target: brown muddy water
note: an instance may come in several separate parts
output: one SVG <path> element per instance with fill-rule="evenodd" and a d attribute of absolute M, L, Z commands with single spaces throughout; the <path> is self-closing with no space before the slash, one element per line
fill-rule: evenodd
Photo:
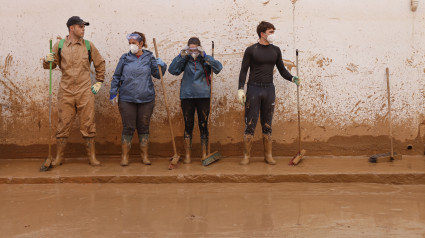
<path fill-rule="evenodd" d="M 0 185 L 0 237 L 166 237 L 332 237 L 425 237 L 425 185 L 395 185 L 352 183 L 340 184 L 285 183 L 271 184 L 219 184 L 86 184 Z"/>

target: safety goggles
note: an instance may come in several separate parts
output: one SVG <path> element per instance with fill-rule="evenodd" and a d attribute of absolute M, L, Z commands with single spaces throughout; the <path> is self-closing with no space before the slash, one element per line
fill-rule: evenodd
<path fill-rule="evenodd" d="M 143 41 L 142 40 L 142 37 L 138 34 L 137 34 L 131 33 L 133 34 L 129 34 L 126 36 L 127 40 L 133 39 L 138 41 L 139 42 Z"/>
<path fill-rule="evenodd" d="M 187 50 L 189 54 L 195 53 L 199 53 L 199 52 L 198 48 L 190 48 Z"/>

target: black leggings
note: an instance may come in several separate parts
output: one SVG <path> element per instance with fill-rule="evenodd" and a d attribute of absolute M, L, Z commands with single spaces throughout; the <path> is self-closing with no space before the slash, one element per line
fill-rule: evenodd
<path fill-rule="evenodd" d="M 191 99 L 181 99 L 181 105 L 183 113 L 185 124 L 184 138 L 192 138 L 192 136 L 194 125 L 194 120 L 195 108 L 198 116 L 198 122 L 200 133 L 201 139 L 208 139 L 208 119 L 210 107 L 210 98 L 195 98 Z"/>
<path fill-rule="evenodd" d="M 245 130 L 245 134 L 254 135 L 254 134 L 260 111 L 260 118 L 262 129 L 263 134 L 271 135 L 272 131 L 272 120 L 274 111 L 275 103 L 275 88 L 273 84 L 269 84 L 265 85 L 259 86 L 248 85 L 246 97 L 245 110 L 245 122 L 246 126 Z"/>
<path fill-rule="evenodd" d="M 125 135 L 133 136 L 136 128 L 137 128 L 138 134 L 149 134 L 150 119 L 153 112 L 155 102 L 153 101 L 146 103 L 133 103 L 129 102 L 119 101 L 119 109 L 121 116 L 123 125 L 123 129 L 122 134 Z"/>

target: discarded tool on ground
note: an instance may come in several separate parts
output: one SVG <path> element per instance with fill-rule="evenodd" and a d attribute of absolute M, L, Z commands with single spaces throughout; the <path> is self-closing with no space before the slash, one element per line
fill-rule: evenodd
<path fill-rule="evenodd" d="M 389 77 L 389 68 L 386 68 L 387 91 L 388 103 L 388 116 L 389 126 L 390 146 L 390 153 L 378 154 L 373 155 L 369 158 L 369 162 L 373 163 L 382 162 L 389 162 L 394 160 L 395 159 L 399 160 L 402 159 L 402 155 L 393 152 L 393 142 L 392 127 L 391 106 L 390 90 Z"/>
<path fill-rule="evenodd" d="M 52 62 L 50 62 L 49 65 L 50 65 L 49 74 L 49 119 L 49 144 L 48 155 L 46 159 L 40 168 L 40 172 L 48 171 L 51 165 L 52 160 L 51 147 L 51 126 L 52 128 L 51 121 L 52 101 Z M 52 39 L 50 39 L 50 53 L 52 53 Z"/>
<path fill-rule="evenodd" d="M 202 158 L 202 164 L 203 166 L 207 166 L 219 160 L 221 156 L 221 154 L 217 151 L 210 153 L 210 143 L 212 136 L 211 138 L 212 127 L 210 126 L 210 131 L 208 143 L 208 153 L 205 158 Z M 208 118 L 208 125 L 211 125 L 209 123 L 212 112 L 212 105 L 213 97 L 212 99 L 213 83 L 213 70 L 211 66 L 211 71 L 210 90 L 210 115 Z M 212 57 L 214 57 L 214 41 L 212 41 Z"/>
<path fill-rule="evenodd" d="M 298 130 L 299 138 L 298 149 L 298 153 L 293 157 L 289 163 L 289 165 L 297 165 L 301 160 L 305 154 L 307 152 L 303 149 L 301 149 L 301 133 L 300 114 L 300 107 L 299 90 L 300 86 L 298 84 L 297 86 L 297 102 L 298 120 Z M 296 65 L 297 75 L 299 78 L 299 72 L 298 53 L 298 49 L 296 49 Z"/>
<path fill-rule="evenodd" d="M 175 169 L 180 159 L 180 157 L 177 152 L 174 135 L 172 123 L 169 109 L 168 105 L 166 92 L 163 79 L 162 69 L 160 65 L 158 65 L 161 83 L 163 92 L 164 98 L 167 114 L 170 130 L 172 139 L 172 143 L 174 152 L 174 154 L 172 158 L 170 158 L 170 161 L 168 169 L 170 170 Z M 158 52 L 155 38 L 153 38 L 153 40 L 155 51 L 156 56 L 158 59 L 159 55 Z"/>

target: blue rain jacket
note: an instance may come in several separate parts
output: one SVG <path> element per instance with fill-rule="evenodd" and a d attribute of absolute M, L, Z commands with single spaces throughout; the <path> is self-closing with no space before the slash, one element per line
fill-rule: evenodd
<path fill-rule="evenodd" d="M 120 59 L 115 70 L 111 84 L 110 95 L 117 95 L 119 92 L 119 100 L 135 103 L 145 103 L 153 101 L 155 98 L 155 94 L 154 85 L 152 81 L 152 76 L 160 80 L 159 69 L 157 63 L 157 61 L 151 52 L 147 50 L 143 50 L 143 54 L 139 58 L 130 52 L 123 54 Z M 163 74 L 166 72 L 167 64 L 161 65 Z"/>
<path fill-rule="evenodd" d="M 207 84 L 207 76 L 210 77 L 211 69 L 212 68 L 214 73 L 217 74 L 221 71 L 223 67 L 222 64 L 211 56 L 206 55 L 205 57 L 198 56 L 195 61 L 192 56 L 183 57 L 179 55 L 174 58 L 168 70 L 170 74 L 175 75 L 179 75 L 184 71 L 181 83 L 180 94 L 180 99 L 199 98 L 210 98 L 210 88 L 209 81 Z"/>

